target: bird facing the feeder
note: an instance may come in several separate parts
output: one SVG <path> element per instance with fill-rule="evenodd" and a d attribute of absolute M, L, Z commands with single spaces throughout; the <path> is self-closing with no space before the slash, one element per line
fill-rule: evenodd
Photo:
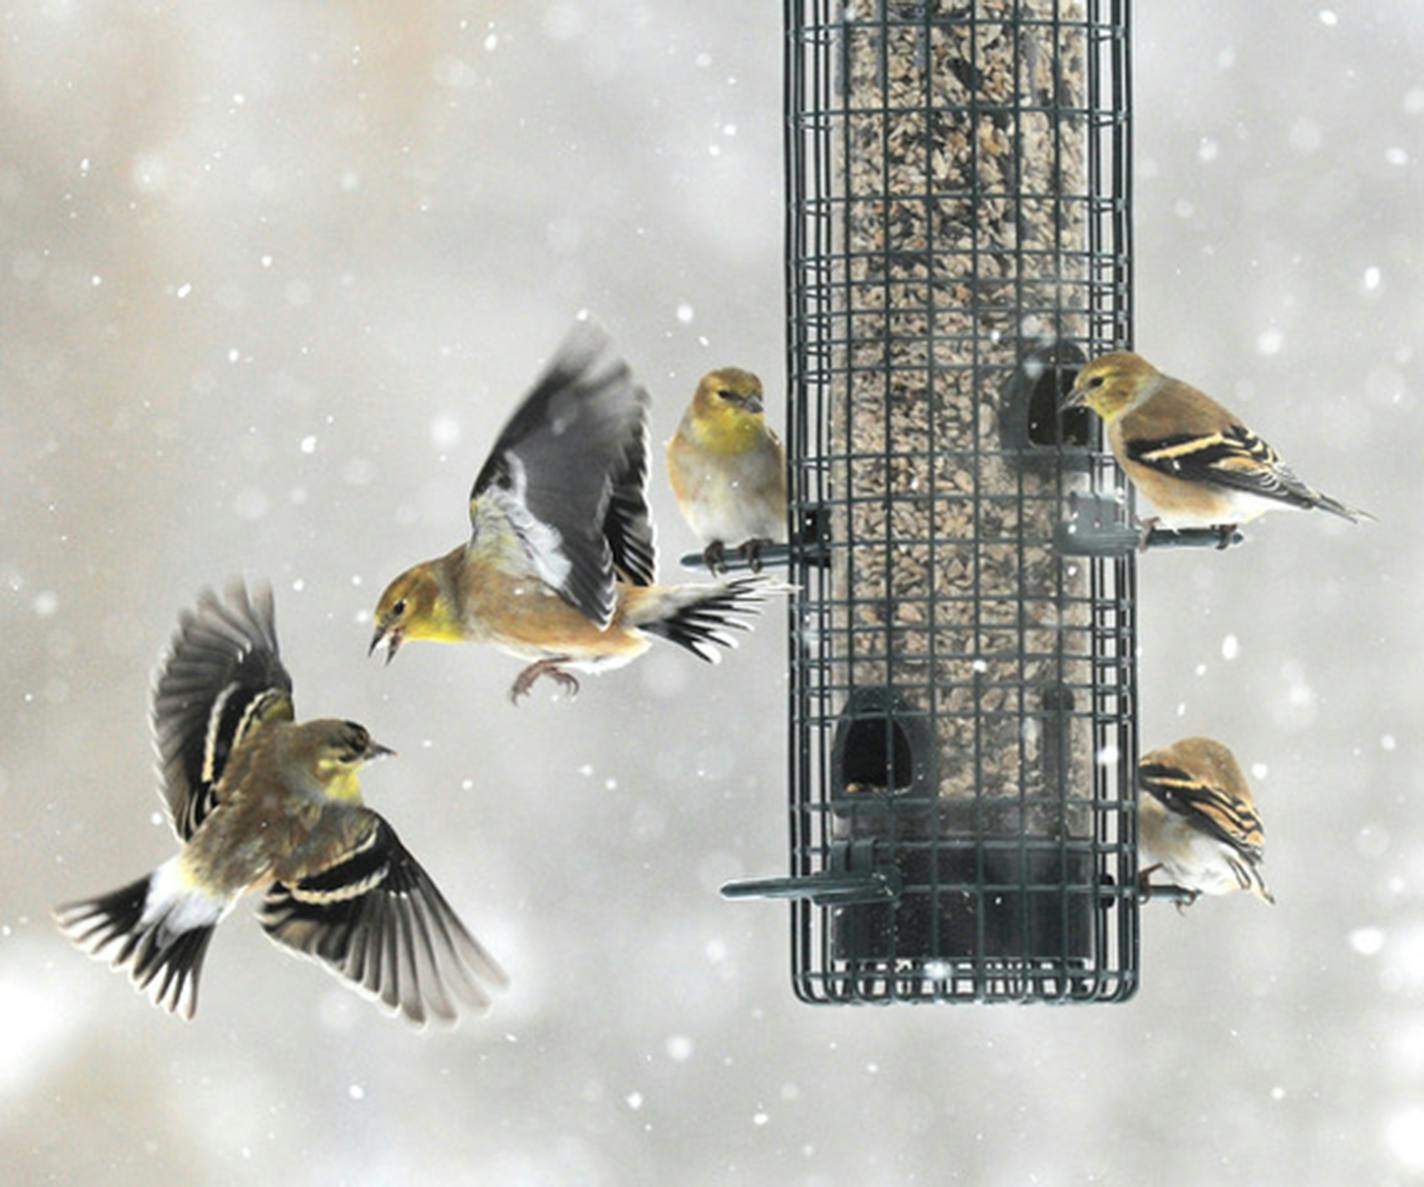
<path fill-rule="evenodd" d="M 655 585 L 656 554 L 651 516 L 646 501 L 648 396 L 621 359 L 599 364 L 610 343 L 602 331 L 584 322 L 571 334 L 503 430 L 475 482 L 468 501 L 472 536 L 444 556 L 417 564 L 392 580 L 379 598 L 370 652 L 385 644 L 388 662 L 407 638 L 446 642 L 486 642 L 529 662 L 509 691 L 515 702 L 545 675 L 575 694 L 579 686 L 573 670 L 598 671 L 621 667 L 646 651 L 654 637 L 668 640 L 713 663 L 734 643 L 727 629 L 747 629 L 744 619 L 781 586 L 751 577 L 710 585 Z"/>
<path fill-rule="evenodd" d="M 722 567 L 727 547 L 737 547 L 753 571 L 759 571 L 762 546 L 785 539 L 787 494 L 784 451 L 777 437 L 765 422 L 762 383 L 754 373 L 727 366 L 704 375 L 667 451 L 668 476 L 684 519 L 704 543 L 704 560 L 714 576 Z"/>
<path fill-rule="evenodd" d="M 152 717 L 169 817 L 183 849 L 153 873 L 111 893 L 56 909 L 56 922 L 77 944 L 128 973 L 155 1004 L 192 1018 L 204 956 L 215 927 L 246 891 L 266 887 L 258 919 L 272 941 L 311 958 L 419 1026 L 431 1017 L 453 1023 L 459 1014 L 456 1000 L 481 1011 L 489 1005 L 487 988 L 505 985 L 506 975 L 463 924 L 385 819 L 362 804 L 357 771 L 369 760 L 394 753 L 354 722 L 332 719 L 295 723 L 291 680 L 279 656 L 270 588 L 252 595 L 237 582 L 222 601 L 209 592 L 183 617 L 154 689 Z"/>
<path fill-rule="evenodd" d="M 1224 549 L 1237 527 L 1273 509 L 1321 509 L 1354 522 L 1374 517 L 1311 488 L 1280 460 L 1276 452 L 1230 411 L 1190 385 L 1162 373 L 1136 353 L 1121 351 L 1104 355 L 1084 365 L 1061 409 L 1088 406 L 1107 423 L 1109 446 L 1123 470 L 1154 505 L 1160 515 L 1143 521 L 1143 544 L 1156 524 L 1171 528 L 1217 527 Z"/>
<path fill-rule="evenodd" d="M 1190 737 L 1141 756 L 1138 769 L 1139 803 L 1140 887 L 1147 891 L 1152 873 L 1160 871 L 1172 884 L 1191 892 L 1191 902 L 1201 894 L 1216 895 L 1247 889 L 1267 903 L 1276 901 L 1264 883 L 1260 868 L 1264 855 L 1264 833 L 1246 777 L 1232 752 L 1220 742 L 1207 737 Z"/>

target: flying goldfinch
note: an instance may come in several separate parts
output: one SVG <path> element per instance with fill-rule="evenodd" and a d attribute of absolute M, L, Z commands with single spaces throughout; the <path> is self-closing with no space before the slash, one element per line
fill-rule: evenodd
<path fill-rule="evenodd" d="M 1140 883 L 1145 890 L 1153 873 L 1159 871 L 1173 884 L 1192 892 L 1192 901 L 1201 894 L 1217 895 L 1247 889 L 1269 904 L 1275 902 L 1259 871 L 1264 857 L 1264 833 L 1247 780 L 1232 752 L 1220 742 L 1204 737 L 1190 737 L 1142 756 L 1139 762 L 1139 813 Z"/>
<path fill-rule="evenodd" d="M 155 1004 L 191 1019 L 195 1011 L 200 969 L 215 927 L 246 891 L 265 889 L 258 919 L 271 940 L 313 960 L 419 1026 L 431 1017 L 453 1023 L 460 1003 L 482 1010 L 490 1004 L 486 986 L 503 986 L 506 974 L 469 932 L 385 819 L 363 805 L 357 772 L 368 760 L 393 753 L 355 722 L 332 719 L 295 723 L 291 680 L 279 656 L 270 587 L 251 594 L 238 582 L 220 599 L 206 591 L 194 611 L 184 612 L 153 692 L 152 719 L 168 814 L 183 848 L 153 873 L 113 892 L 56 909 L 56 922 L 76 943 L 128 974 Z"/>
<path fill-rule="evenodd" d="M 1236 528 L 1275 508 L 1322 509 L 1354 522 L 1374 517 L 1311 488 L 1294 474 L 1270 447 L 1226 408 L 1182 381 L 1166 376 L 1137 354 L 1121 350 L 1098 357 L 1082 367 L 1062 408 L 1088 406 L 1100 415 L 1108 427 L 1108 442 L 1121 467 L 1161 514 L 1143 521 L 1143 544 L 1156 524 L 1171 528 L 1217 527 L 1224 549 Z"/>
<path fill-rule="evenodd" d="M 728 366 L 704 375 L 666 452 L 670 482 L 684 519 L 704 543 L 704 560 L 714 576 L 722 569 L 727 547 L 737 547 L 755 573 L 761 569 L 760 553 L 763 545 L 784 540 L 787 510 L 785 459 L 781 443 L 765 421 L 762 384 L 755 374 Z"/>
<path fill-rule="evenodd" d="M 572 670 L 599 671 L 620 667 L 645 652 L 654 637 L 668 640 L 713 663 L 719 658 L 717 648 L 735 645 L 726 629 L 747 629 L 740 616 L 752 614 L 767 594 L 785 588 L 752 577 L 714 585 L 654 585 L 656 557 L 653 529 L 645 494 L 648 466 L 647 395 L 621 359 L 599 364 L 609 344 L 605 334 L 590 323 L 578 325 L 502 431 L 468 498 L 472 536 L 446 555 L 411 567 L 390 582 L 378 601 L 370 653 L 384 643 L 388 662 L 407 638 L 446 642 L 487 642 L 530 663 L 515 680 L 509 694 L 516 704 L 541 676 L 553 678 L 573 695 L 580 686 Z"/>

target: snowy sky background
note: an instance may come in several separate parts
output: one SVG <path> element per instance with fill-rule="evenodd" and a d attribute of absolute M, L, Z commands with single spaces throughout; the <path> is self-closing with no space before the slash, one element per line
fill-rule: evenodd
<path fill-rule="evenodd" d="M 1382 517 L 1360 529 L 1320 516 L 1270 519 L 1229 555 L 1153 555 L 1141 566 L 1143 745 L 1214 732 L 1257 771 L 1276 909 L 1242 897 L 1144 913 L 1143 989 L 1128 1007 L 812 1010 L 790 996 L 784 906 L 719 902 L 720 883 L 784 869 L 784 637 L 779 613 L 716 670 L 667 648 L 586 687 L 574 706 L 541 692 L 516 712 L 502 698 L 518 664 L 489 651 L 411 646 L 388 671 L 366 661 L 367 613 L 385 577 L 460 540 L 469 480 L 514 401 L 581 305 L 597 311 L 654 394 L 654 439 L 667 439 L 700 372 L 732 360 L 782 386 L 780 6 L 767 2 L 101 5 L 47 0 L 7 8 L 0 28 L 0 580 L 0 1164 L 13 1184 L 712 1185 L 1407 1183 L 1424 1174 L 1424 819 L 1420 813 L 1420 517 L 1424 8 L 1414 4 L 1202 3 L 1138 5 L 1136 38 L 1138 345 L 1162 366 L 1229 400 L 1319 486 Z M 489 1018 L 418 1036 L 266 941 L 242 906 L 213 943 L 197 1022 L 179 1024 L 64 944 L 47 919 L 49 905 L 135 877 L 173 851 L 154 790 L 145 693 L 153 660 L 196 590 L 238 571 L 271 577 L 301 713 L 357 717 L 402 753 L 365 787 L 516 980 Z M 691 546 L 659 471 L 653 489 L 665 559 Z"/>

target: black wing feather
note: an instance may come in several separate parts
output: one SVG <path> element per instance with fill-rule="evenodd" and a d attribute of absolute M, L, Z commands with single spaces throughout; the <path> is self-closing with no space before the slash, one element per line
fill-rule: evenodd
<path fill-rule="evenodd" d="M 655 554 L 651 518 L 646 501 L 648 396 L 622 359 L 600 362 L 611 344 L 606 332 L 591 323 L 577 325 L 502 432 L 471 490 L 471 517 L 478 534 L 481 502 L 496 502 L 520 536 L 538 574 L 576 608 L 602 627 L 612 619 L 616 571 L 639 583 L 651 583 Z"/>
<path fill-rule="evenodd" d="M 1234 424 L 1224 431 L 1205 436 L 1193 433 L 1179 434 L 1151 440 L 1135 439 L 1126 444 L 1127 455 L 1132 460 L 1170 476 L 1245 491 L 1260 497 L 1304 508 L 1320 506 L 1322 496 L 1298 477 L 1281 460 L 1272 447 L 1243 425 Z"/>
<path fill-rule="evenodd" d="M 241 581 L 231 583 L 221 600 L 211 591 L 204 591 L 195 609 L 184 612 L 159 672 L 152 697 L 151 719 L 160 762 L 164 795 L 174 829 L 184 842 L 191 837 L 216 803 L 216 788 L 232 750 L 258 722 L 292 718 L 292 681 L 280 659 L 271 589 L 263 584 L 250 593 Z"/>
<path fill-rule="evenodd" d="M 361 809 L 367 825 L 355 846 L 335 864 L 293 884 L 274 883 L 267 891 L 258 918 L 268 935 L 276 942 L 318 960 L 330 970 L 420 1026 L 431 1016 L 452 1023 L 459 1014 L 451 995 L 481 1011 L 489 1005 L 489 994 L 482 982 L 498 987 L 508 983 L 504 971 L 463 925 L 437 887 L 381 815 Z"/>
<path fill-rule="evenodd" d="M 1259 817 L 1249 805 L 1237 797 L 1204 783 L 1182 768 L 1163 763 L 1144 763 L 1139 766 L 1139 782 L 1142 789 L 1157 798 L 1167 810 L 1187 820 L 1200 831 L 1230 846 L 1254 865 L 1261 860 L 1263 831 Z"/>

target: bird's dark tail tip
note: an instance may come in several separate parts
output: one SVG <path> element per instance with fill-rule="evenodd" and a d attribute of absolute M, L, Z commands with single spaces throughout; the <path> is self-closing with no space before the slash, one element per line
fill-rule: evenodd
<path fill-rule="evenodd" d="M 1346 519 L 1353 523 L 1368 522 L 1377 522 L 1377 517 L 1371 513 L 1362 509 L 1350 506 L 1330 496 L 1317 492 L 1316 505 L 1321 509 Z"/>
<path fill-rule="evenodd" d="M 59 906 L 52 914 L 61 931 L 88 954 L 116 969 L 126 969 L 132 981 L 156 1005 L 190 1020 L 196 1010 L 199 973 L 221 909 L 215 914 L 199 895 L 161 899 L 156 911 L 149 908 L 153 885 L 161 876 L 162 870 L 97 898 Z M 184 897 L 196 901 L 197 911 L 176 910 Z"/>
<path fill-rule="evenodd" d="M 793 587 L 767 578 L 748 576 L 716 584 L 681 587 L 677 592 L 684 599 L 657 621 L 639 623 L 641 629 L 682 647 L 708 662 L 717 663 L 721 657 L 719 649 L 732 649 L 736 644 L 728 630 L 749 630 L 747 619 L 755 615 L 769 595 L 791 592 Z"/>

